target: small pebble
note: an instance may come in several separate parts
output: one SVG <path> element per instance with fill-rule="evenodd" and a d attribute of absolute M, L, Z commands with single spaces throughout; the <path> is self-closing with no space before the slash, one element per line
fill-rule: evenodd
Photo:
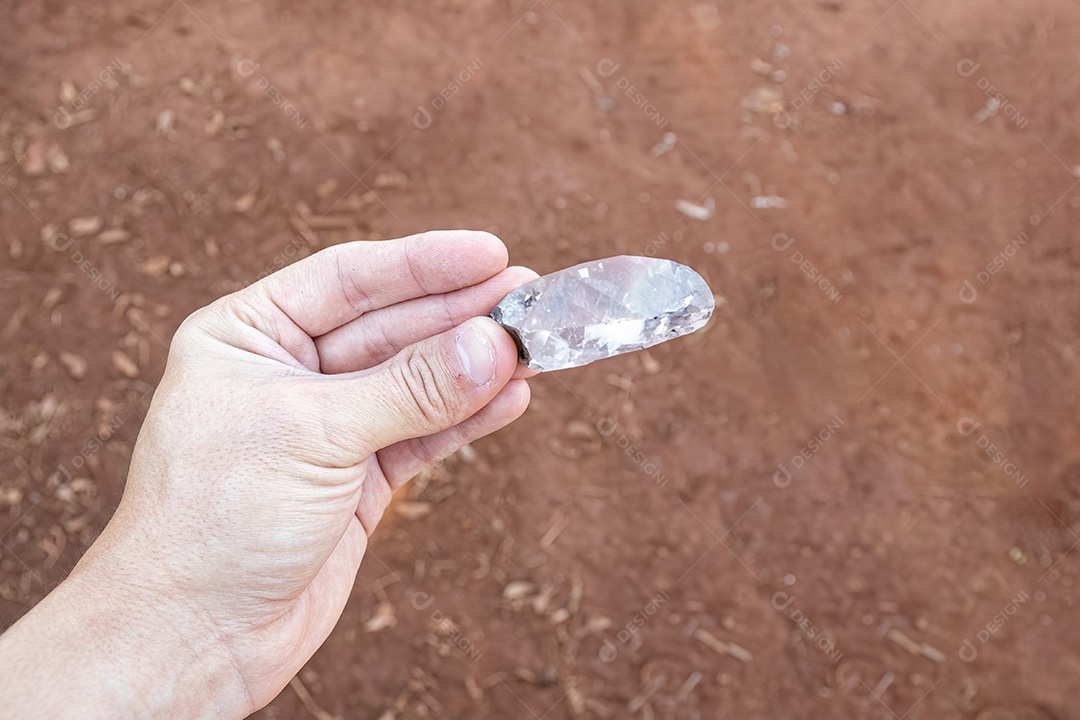
<path fill-rule="evenodd" d="M 104 245 L 116 244 L 125 242 L 131 238 L 130 233 L 121 228 L 112 228 L 100 233 L 97 237 L 97 242 Z"/>
<path fill-rule="evenodd" d="M 58 305 L 63 298 L 63 290 L 58 287 L 51 287 L 42 300 L 42 307 L 47 310 L 52 310 Z"/>
<path fill-rule="evenodd" d="M 431 513 L 433 509 L 431 503 L 408 501 L 400 501 L 395 507 L 396 513 L 407 520 L 413 521 L 421 519 Z"/>
<path fill-rule="evenodd" d="M 166 109 L 159 114 L 156 121 L 156 131 L 170 139 L 174 134 L 175 113 L 171 110 Z"/>
<path fill-rule="evenodd" d="M 120 350 L 114 350 L 112 354 L 112 361 L 114 368 L 118 370 L 122 375 L 130 379 L 136 379 L 139 375 L 139 367 L 134 361 Z"/>
<path fill-rule="evenodd" d="M 82 217 L 73 219 L 68 223 L 69 230 L 74 237 L 81 237 L 93 235 L 97 233 L 102 229 L 104 222 L 101 217 Z"/>
<path fill-rule="evenodd" d="M 478 453 L 471 445 L 466 444 L 459 449 L 457 453 L 462 462 L 469 464 L 474 464 L 478 459 Z"/>
<path fill-rule="evenodd" d="M 59 353 L 59 361 L 72 379 L 79 381 L 84 380 L 87 374 L 88 366 L 87 361 L 81 356 L 67 351 Z"/>

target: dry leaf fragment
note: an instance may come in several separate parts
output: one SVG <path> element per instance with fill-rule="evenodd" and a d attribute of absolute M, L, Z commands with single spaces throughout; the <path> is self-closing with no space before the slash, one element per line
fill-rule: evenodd
<path fill-rule="evenodd" d="M 750 653 L 740 646 L 722 641 L 714 636 L 703 628 L 697 628 L 692 636 L 719 654 L 733 657 L 743 662 L 749 662 L 753 659 Z"/>
<path fill-rule="evenodd" d="M 274 160 L 279 163 L 283 162 L 286 158 L 283 144 L 278 138 L 269 138 L 267 141 L 266 146 Z"/>
<path fill-rule="evenodd" d="M 395 507 L 397 514 L 408 520 L 415 521 L 427 516 L 432 512 L 433 508 L 431 504 L 426 502 L 410 501 L 401 501 Z"/>
<path fill-rule="evenodd" d="M 55 144 L 51 144 L 46 151 L 46 161 L 51 172 L 59 174 L 68 172 L 71 168 L 70 162 L 67 156 L 61 148 Z"/>
<path fill-rule="evenodd" d="M 97 240 L 100 244 L 107 245 L 125 242 L 131 238 L 130 233 L 121 228 L 112 228 L 104 231 L 97 236 Z"/>
<path fill-rule="evenodd" d="M 81 217 L 70 220 L 68 226 L 72 235 L 76 237 L 82 237 L 96 234 L 102 229 L 104 222 L 102 218 L 97 216 Z"/>
<path fill-rule="evenodd" d="M 114 350 L 112 354 L 112 361 L 114 368 L 127 378 L 134 379 L 139 376 L 139 367 L 132 359 L 120 350 Z"/>
<path fill-rule="evenodd" d="M 382 631 L 396 626 L 396 617 L 394 607 L 391 603 L 383 601 L 379 603 L 372 616 L 363 625 L 364 631 L 369 633 Z"/>
<path fill-rule="evenodd" d="M 149 277 L 162 277 L 169 269 L 171 262 L 170 257 L 163 255 L 157 255 L 149 258 L 141 263 L 138 267 L 140 273 Z"/>
<path fill-rule="evenodd" d="M 67 351 L 59 353 L 59 361 L 71 378 L 78 381 L 83 380 L 86 376 L 88 368 L 88 362 L 81 356 Z"/>
<path fill-rule="evenodd" d="M 474 464 L 478 459 L 478 453 L 471 445 L 467 444 L 460 447 L 457 453 L 459 458 L 464 462 L 468 464 Z"/>
<path fill-rule="evenodd" d="M 896 629 L 890 629 L 886 636 L 889 640 L 896 644 L 913 655 L 918 656 L 922 655 L 922 646 L 909 638 L 903 633 Z"/>
<path fill-rule="evenodd" d="M 240 213 L 248 212 L 254 206 L 257 199 L 257 196 L 254 190 L 246 193 L 235 201 L 234 206 L 235 212 Z"/>
<path fill-rule="evenodd" d="M 504 599 L 513 601 L 521 599 L 535 591 L 536 587 L 533 583 L 526 581 L 515 581 L 506 585 L 503 590 L 502 595 Z"/>
<path fill-rule="evenodd" d="M 29 147 L 19 159 L 19 164 L 25 174 L 32 177 L 44 174 L 47 168 L 45 156 L 45 145 L 39 140 L 33 140 Z"/>
<path fill-rule="evenodd" d="M 173 110 L 166 109 L 159 114 L 156 120 L 156 131 L 171 140 L 175 137 L 175 131 L 174 127 L 175 119 L 175 114 Z"/>
<path fill-rule="evenodd" d="M 52 287 L 47 292 L 41 303 L 44 309 L 50 311 L 58 305 L 63 298 L 64 292 L 60 287 Z"/>

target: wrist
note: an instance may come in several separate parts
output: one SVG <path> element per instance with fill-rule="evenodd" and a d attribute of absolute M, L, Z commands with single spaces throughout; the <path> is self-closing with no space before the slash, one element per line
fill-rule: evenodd
<path fill-rule="evenodd" d="M 153 582 L 132 582 L 132 569 L 93 549 L 65 581 L 0 639 L 0 704 L 32 710 L 35 716 L 242 718 L 252 709 L 225 644 L 191 612 Z"/>

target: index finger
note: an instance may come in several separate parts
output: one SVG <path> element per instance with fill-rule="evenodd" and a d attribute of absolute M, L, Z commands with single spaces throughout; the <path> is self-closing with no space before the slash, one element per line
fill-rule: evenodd
<path fill-rule="evenodd" d="M 395 240 L 350 242 L 330 247 L 283 269 L 252 285 L 250 290 L 263 296 L 310 337 L 317 337 L 359 317 L 366 312 L 425 295 L 449 292 L 473 285 L 492 277 L 507 267 L 508 253 L 502 241 L 492 234 L 480 231 L 451 230 L 427 232 Z"/>

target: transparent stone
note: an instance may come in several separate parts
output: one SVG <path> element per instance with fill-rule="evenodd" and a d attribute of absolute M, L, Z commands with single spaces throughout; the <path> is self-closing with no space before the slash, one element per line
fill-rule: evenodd
<path fill-rule="evenodd" d="M 706 324 L 715 306 L 712 292 L 700 275 L 688 267 L 666 259 L 632 256 L 618 256 L 581 264 L 541 277 L 514 290 L 499 303 L 490 315 L 515 338 L 522 360 L 531 369 L 546 371 L 576 367 L 616 355 L 646 348 L 697 330 Z"/>

